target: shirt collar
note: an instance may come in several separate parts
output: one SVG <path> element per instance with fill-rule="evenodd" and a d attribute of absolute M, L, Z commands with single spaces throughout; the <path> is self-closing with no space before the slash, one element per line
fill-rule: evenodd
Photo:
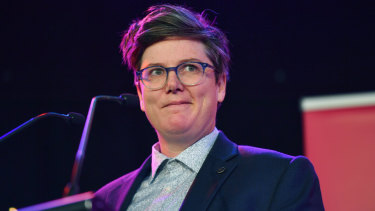
<path fill-rule="evenodd" d="M 192 170 L 197 173 L 200 169 L 204 161 L 212 147 L 219 133 L 218 129 L 215 127 L 213 131 L 184 150 L 178 156 L 174 158 L 170 158 L 161 153 L 160 150 L 159 142 L 155 143 L 152 148 L 152 163 L 151 167 L 152 171 L 151 178 L 153 180 L 159 167 L 164 163 L 168 162 L 168 160 L 177 160 L 183 163 Z"/>

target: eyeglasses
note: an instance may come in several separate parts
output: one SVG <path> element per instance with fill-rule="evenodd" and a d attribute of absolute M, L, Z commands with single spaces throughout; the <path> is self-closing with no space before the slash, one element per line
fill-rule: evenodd
<path fill-rule="evenodd" d="M 214 67 L 206 63 L 198 62 L 184 62 L 175 67 L 168 67 L 168 68 L 161 66 L 151 66 L 138 71 L 136 73 L 138 81 L 141 80 L 145 87 L 153 90 L 160 89 L 166 85 L 168 77 L 168 74 L 171 70 L 175 72 L 177 77 L 182 84 L 189 86 L 197 85 L 201 83 L 203 80 L 206 68 L 208 67 L 214 69 Z"/>

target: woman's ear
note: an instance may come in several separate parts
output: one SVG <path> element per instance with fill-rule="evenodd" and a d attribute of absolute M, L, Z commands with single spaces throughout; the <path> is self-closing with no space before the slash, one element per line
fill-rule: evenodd
<path fill-rule="evenodd" d="M 219 79 L 217 83 L 218 88 L 217 91 L 217 99 L 219 103 L 223 102 L 226 94 L 226 75 L 224 74 L 222 74 Z"/>
<path fill-rule="evenodd" d="M 141 88 L 139 84 L 139 82 L 136 86 L 137 90 L 137 92 L 139 99 L 140 104 L 140 108 L 143 112 L 145 111 L 143 97 Z"/>

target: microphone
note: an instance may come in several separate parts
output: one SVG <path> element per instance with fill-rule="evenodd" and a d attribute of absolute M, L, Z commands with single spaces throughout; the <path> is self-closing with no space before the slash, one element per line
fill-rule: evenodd
<path fill-rule="evenodd" d="M 52 112 L 48 112 L 39 115 L 30 119 L 12 130 L 0 137 L 0 143 L 3 142 L 10 137 L 18 133 L 24 129 L 29 127 L 38 121 L 42 119 L 53 117 L 64 119 L 67 122 L 73 125 L 82 125 L 84 122 L 85 118 L 82 114 L 73 112 L 71 112 L 67 114 L 63 114 Z"/>
<path fill-rule="evenodd" d="M 124 93 L 119 96 L 122 100 L 121 104 L 126 105 L 130 107 L 139 107 L 139 100 L 138 96 L 134 95 L 135 94 Z"/>
<path fill-rule="evenodd" d="M 137 96 L 133 94 L 125 93 L 124 93 L 119 96 L 115 96 L 101 95 L 97 96 L 92 99 L 92 101 L 110 101 L 117 102 L 122 105 L 130 107 L 135 107 L 139 106 L 139 100 Z"/>
<path fill-rule="evenodd" d="M 134 107 L 139 106 L 139 100 L 137 96 L 129 93 L 125 93 L 118 96 L 112 96 L 102 95 L 96 96 L 92 98 L 90 106 L 81 138 L 78 150 L 77 151 L 75 160 L 72 171 L 71 180 L 64 188 L 64 196 L 68 196 L 73 195 L 79 193 L 79 181 L 82 169 L 86 148 L 88 141 L 90 133 L 95 111 L 96 105 L 98 101 L 113 101 L 129 107 Z"/>
<path fill-rule="evenodd" d="M 82 114 L 74 112 L 69 112 L 66 116 L 66 122 L 67 120 L 69 124 L 70 122 L 70 124 L 80 126 L 78 125 L 83 125 L 85 121 L 85 117 Z"/>

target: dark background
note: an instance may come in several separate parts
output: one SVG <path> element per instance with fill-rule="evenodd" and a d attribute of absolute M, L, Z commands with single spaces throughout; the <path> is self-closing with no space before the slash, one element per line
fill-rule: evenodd
<path fill-rule="evenodd" d="M 237 143 L 269 148 L 293 155 L 303 154 L 302 116 L 299 104 L 302 97 L 309 96 L 374 91 L 375 35 L 374 24 L 375 8 L 365 2 L 288 0 L 288 1 L 259 0 L 245 1 L 210 0 L 206 1 L 187 1 L 189 6 L 200 12 L 208 8 L 217 12 L 216 24 L 228 34 L 232 54 L 231 79 L 227 88 L 227 97 L 218 114 L 217 127 L 225 132 L 228 137 Z M 1 22 L 0 33 L 0 72 L 1 108 L 0 135 L 5 133 L 32 117 L 45 112 L 52 111 L 66 114 L 72 111 L 87 114 L 91 98 L 98 95 L 118 95 L 125 92 L 135 93 L 132 76 L 122 64 L 118 47 L 122 33 L 133 19 L 142 16 L 144 10 L 152 4 L 165 2 L 183 4 L 183 1 L 38 1 L 19 0 L 2 2 L 0 13 Z M 83 128 L 69 125 L 59 119 L 52 118 L 41 121 L 0 145 L 0 210 L 4 210 L 10 206 L 21 207 L 60 198 L 65 184 L 69 181 L 74 158 Z M 152 144 L 158 140 L 144 115 L 139 109 L 124 108 L 113 102 L 100 102 L 97 108 L 81 181 L 81 191 L 95 190 L 112 180 L 138 167 L 149 154 Z M 211 20 L 216 16 L 211 11 Z"/>

